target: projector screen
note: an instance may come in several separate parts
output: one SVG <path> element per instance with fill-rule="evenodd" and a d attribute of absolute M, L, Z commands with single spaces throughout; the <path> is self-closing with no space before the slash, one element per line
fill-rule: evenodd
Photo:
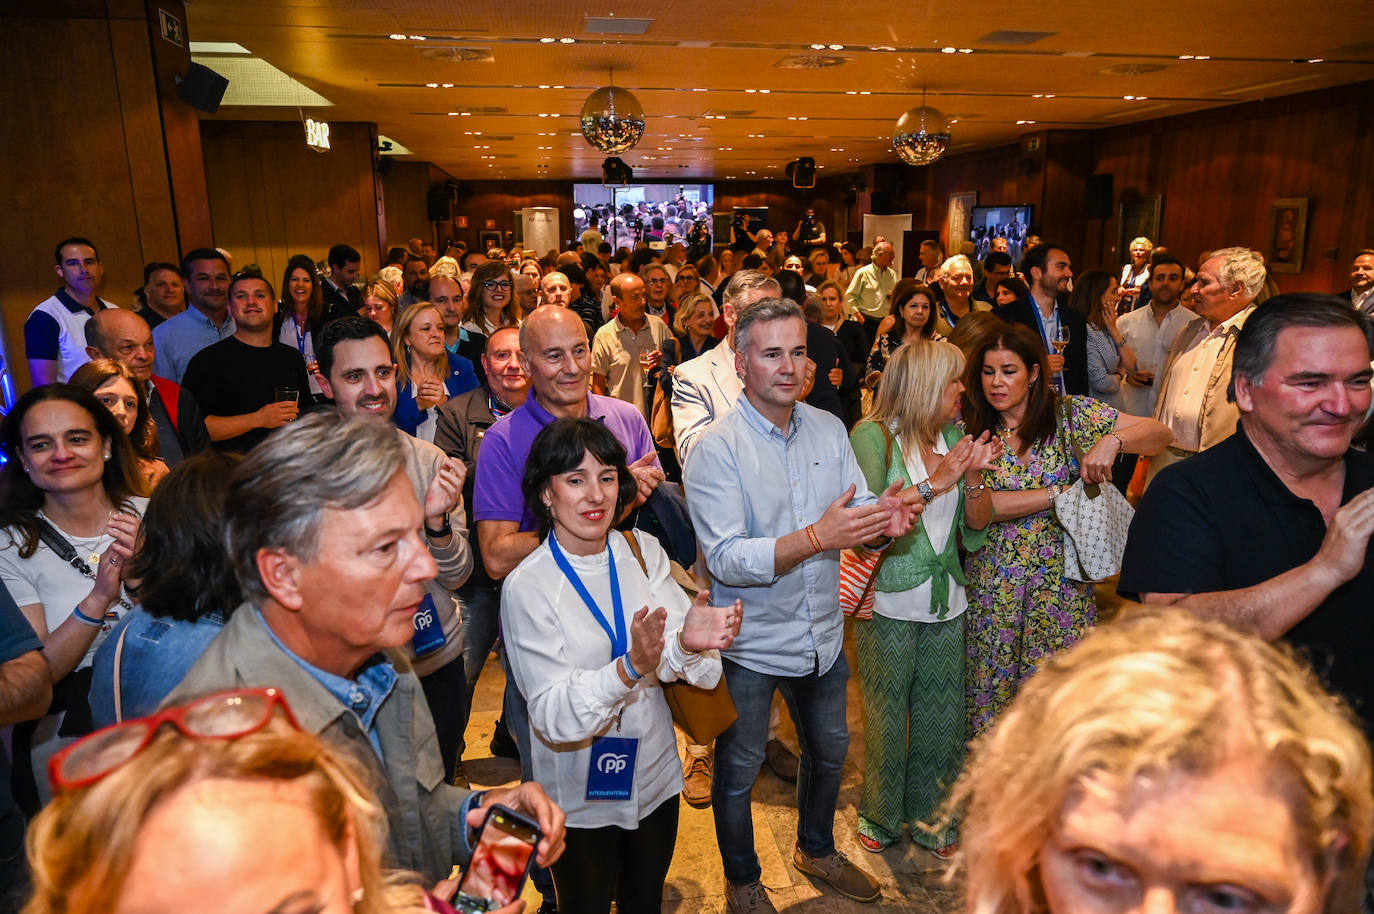
<path fill-rule="evenodd" d="M 711 232 L 711 213 L 714 200 L 713 186 L 709 184 L 669 184 L 633 183 L 625 187 L 608 187 L 597 184 L 574 184 L 574 205 L 573 215 L 574 243 L 586 232 L 594 217 L 597 229 L 614 250 L 624 246 L 631 249 L 641 240 L 656 246 L 659 241 L 668 244 L 677 239 L 687 243 L 694 223 L 700 221 L 707 233 Z M 709 239 L 706 243 L 706 253 L 710 248 Z"/>

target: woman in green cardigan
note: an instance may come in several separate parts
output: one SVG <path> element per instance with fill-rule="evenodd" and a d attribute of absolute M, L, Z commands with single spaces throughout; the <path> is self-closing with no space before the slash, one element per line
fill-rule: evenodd
<path fill-rule="evenodd" d="M 902 345 L 892 354 L 871 410 L 851 433 L 851 442 L 870 489 L 879 494 L 894 481 L 917 487 L 926 503 L 918 525 L 891 545 L 877 575 L 872 616 L 854 618 L 860 688 L 865 710 L 866 759 L 858 828 L 860 844 L 875 854 L 899 839 L 905 823 L 916 843 L 944 859 L 952 855 L 957 841 L 953 828 L 934 831 L 926 828 L 961 769 L 964 743 L 964 625 L 961 616 L 967 605 L 958 547 L 978 549 L 991 516 L 990 500 L 982 484 L 982 471 L 997 458 L 1001 441 L 986 434 L 975 440 L 957 430 L 964 360 L 958 348 L 945 341 L 918 341 Z"/>

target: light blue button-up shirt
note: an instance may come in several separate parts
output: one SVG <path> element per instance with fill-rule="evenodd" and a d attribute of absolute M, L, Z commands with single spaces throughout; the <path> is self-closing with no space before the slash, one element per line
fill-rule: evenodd
<path fill-rule="evenodd" d="M 235 331 L 235 324 L 232 318 L 227 316 L 223 324 L 218 327 L 194 306 L 188 306 L 185 310 L 160 324 L 154 329 L 155 361 L 154 374 L 181 383 L 187 366 L 192 357 L 208 346 L 232 335 Z"/>
<path fill-rule="evenodd" d="M 814 523 L 851 483 L 857 487 L 851 506 L 875 503 L 841 422 L 831 414 L 799 402 L 794 408 L 786 436 L 742 395 L 735 407 L 709 426 L 698 439 L 684 475 L 688 504 L 711 579 L 712 604 L 726 605 L 739 598 L 745 610 L 739 636 L 724 656 L 758 673 L 793 677 L 828 672 L 842 650 L 843 618 L 839 605 L 839 549 L 811 556 L 784 574 L 775 574 L 774 558 L 777 539 Z"/>

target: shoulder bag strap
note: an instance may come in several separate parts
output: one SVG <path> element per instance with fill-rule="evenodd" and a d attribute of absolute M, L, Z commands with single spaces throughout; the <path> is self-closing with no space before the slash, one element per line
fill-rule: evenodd
<path fill-rule="evenodd" d="M 94 581 L 97 575 L 77 553 L 75 547 L 49 522 L 41 517 L 35 517 L 36 522 L 41 540 L 63 561 L 67 563 L 85 577 Z M 117 602 L 126 609 L 132 609 L 132 605 L 121 596 L 117 598 Z"/>
<path fill-rule="evenodd" d="M 623 530 L 621 532 L 633 554 L 641 569 L 647 577 L 647 567 L 646 562 L 636 536 L 632 530 Z"/>
<path fill-rule="evenodd" d="M 124 626 L 116 643 L 113 661 L 113 695 L 115 714 L 115 723 L 123 722 L 121 686 L 121 675 L 122 653 L 127 632 L 128 625 Z"/>

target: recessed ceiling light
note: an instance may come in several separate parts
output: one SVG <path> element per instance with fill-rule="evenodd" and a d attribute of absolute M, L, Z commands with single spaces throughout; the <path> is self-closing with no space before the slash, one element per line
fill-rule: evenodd
<path fill-rule="evenodd" d="M 548 89 L 551 87 L 547 84 L 540 84 L 538 87 L 539 89 L 544 90 Z"/>
<path fill-rule="evenodd" d="M 453 88 L 455 84 L 451 83 L 444 83 L 443 85 L 442 83 L 442 88 Z"/>
<path fill-rule="evenodd" d="M 539 39 L 540 43 L 551 44 L 549 43 L 554 43 L 557 39 L 550 37 L 543 37 Z"/>
<path fill-rule="evenodd" d="M 1324 58 L 1312 58 L 1307 60 L 1307 63 L 1312 64 L 1316 64 L 1324 62 Z"/>
<path fill-rule="evenodd" d="M 459 113 L 462 116 L 471 116 L 471 112 L 469 111 L 464 111 Z"/>
<path fill-rule="evenodd" d="M 812 43 L 810 46 L 811 49 L 816 50 L 824 50 L 827 46 L 823 43 Z"/>
<path fill-rule="evenodd" d="M 867 90 L 862 90 L 858 93 L 861 95 L 871 95 L 871 91 Z"/>
<path fill-rule="evenodd" d="M 447 112 L 448 116 L 459 116 L 461 112 Z"/>
<path fill-rule="evenodd" d="M 895 48 L 891 46 L 875 46 L 870 49 L 876 51 L 895 51 Z"/>
<path fill-rule="evenodd" d="M 969 54 L 973 53 L 973 48 L 960 48 L 959 53 L 965 54 Z"/>
<path fill-rule="evenodd" d="M 388 36 L 392 40 L 406 40 L 407 36 L 404 34 L 397 33 L 393 33 Z"/>
<path fill-rule="evenodd" d="M 576 42 L 576 39 L 569 37 L 559 38 L 559 42 L 563 44 L 571 44 Z"/>
<path fill-rule="evenodd" d="M 1015 122 L 1018 125 L 1032 125 L 1036 123 L 1034 120 L 1019 120 Z"/>
<path fill-rule="evenodd" d="M 858 94 L 857 90 L 847 90 L 845 94 L 850 95 L 856 95 Z"/>
<path fill-rule="evenodd" d="M 440 84 L 431 82 L 432 83 L 427 83 L 426 86 L 430 88 L 438 88 Z"/>
<path fill-rule="evenodd" d="M 772 93 L 770 89 L 760 89 L 759 92 L 761 94 L 768 94 Z"/>
<path fill-rule="evenodd" d="M 416 41 L 425 41 L 427 37 L 420 35 L 410 35 L 409 38 Z"/>
<path fill-rule="evenodd" d="M 957 52 L 957 49 L 953 47 L 943 47 L 940 52 L 947 54 L 953 54 Z"/>
<path fill-rule="evenodd" d="M 748 88 L 744 91 L 749 94 L 753 94 L 757 92 L 757 90 L 753 88 Z"/>
<path fill-rule="evenodd" d="M 831 50 L 839 51 L 844 49 L 844 45 L 840 44 L 831 44 L 827 47 Z"/>

